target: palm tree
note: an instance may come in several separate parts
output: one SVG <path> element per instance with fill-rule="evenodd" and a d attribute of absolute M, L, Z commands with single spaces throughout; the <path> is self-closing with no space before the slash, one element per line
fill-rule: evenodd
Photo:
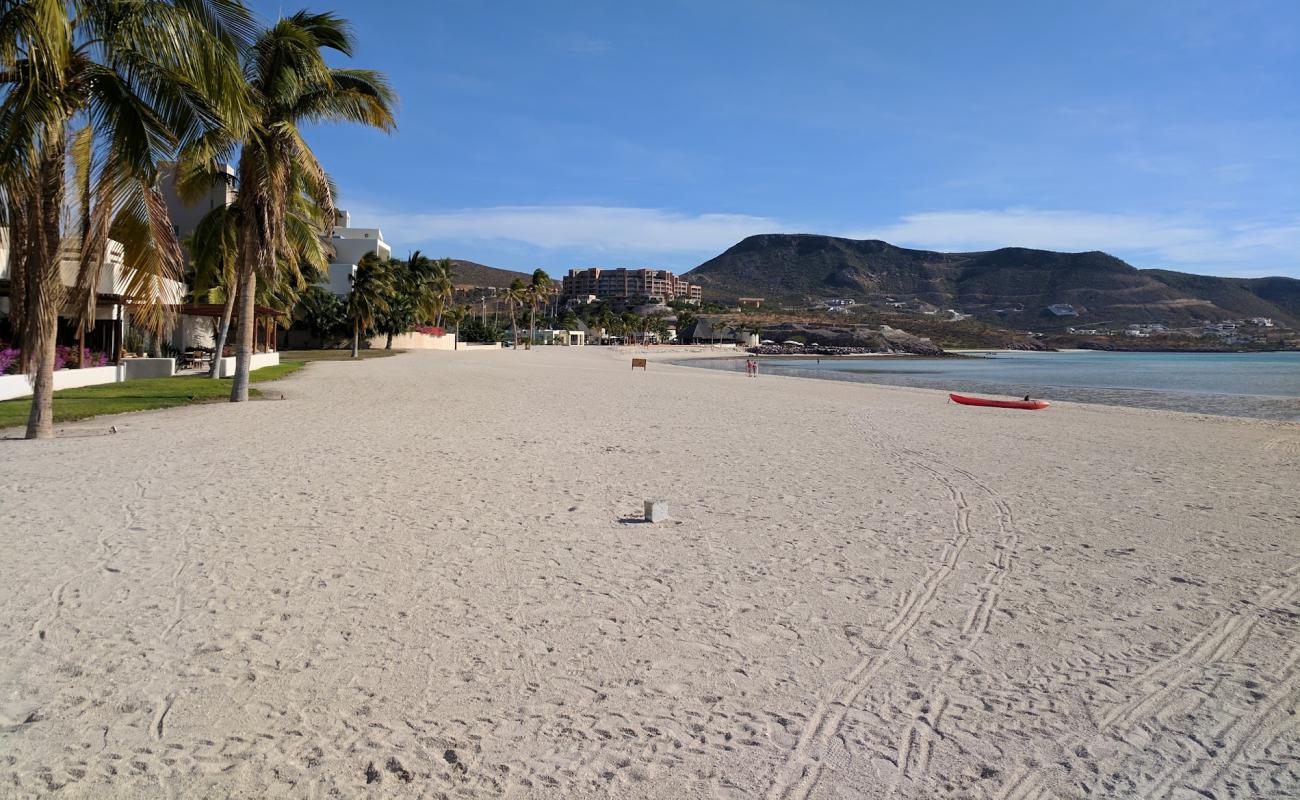
<path fill-rule="evenodd" d="M 387 261 L 391 290 L 385 299 L 386 307 L 375 321 L 376 332 L 386 335 L 385 349 L 392 350 L 394 336 L 409 332 L 419 322 L 422 285 L 418 270 L 421 258 L 417 252 L 405 262 L 391 258 Z"/>
<path fill-rule="evenodd" d="M 433 269 L 427 290 L 433 312 L 433 324 L 437 327 L 442 327 L 444 311 L 452 302 L 454 297 L 454 264 L 450 258 L 442 258 L 433 263 Z"/>
<path fill-rule="evenodd" d="M 615 316 L 607 305 L 602 305 L 592 320 L 591 326 L 599 331 L 598 340 L 607 338 L 615 322 Z"/>
<path fill-rule="evenodd" d="M 625 343 L 629 343 L 626 340 L 634 338 L 641 320 L 640 316 L 630 311 L 624 313 L 619 317 L 623 334 L 625 336 Z"/>
<path fill-rule="evenodd" d="M 353 329 L 352 358 L 359 357 L 359 342 L 361 333 L 372 328 L 378 315 L 388 309 L 388 298 L 393 290 L 393 276 L 388 264 L 372 253 L 367 253 L 361 258 L 351 279 L 352 285 L 348 300 L 347 315 Z"/>
<path fill-rule="evenodd" d="M 200 142 L 233 107 L 224 91 L 238 81 L 237 54 L 251 29 L 249 14 L 240 4 L 215 0 L 134 0 L 45 0 L 0 3 L 0 209 L 6 214 L 10 237 L 10 318 L 21 353 L 20 369 L 34 377 L 27 438 L 52 438 L 53 374 L 58 317 L 68 307 L 79 326 L 92 325 L 95 317 L 95 291 L 111 238 L 124 245 L 127 270 L 122 291 L 132 325 L 159 339 L 170 324 L 164 280 L 181 278 L 183 260 L 158 185 L 160 161 Z M 61 263 L 66 255 L 78 263 L 71 292 L 62 285 Z"/>
<path fill-rule="evenodd" d="M 237 228 L 238 212 L 233 205 L 217 207 L 203 217 L 190 235 L 187 245 L 192 254 L 193 276 L 191 284 L 194 295 L 209 302 L 217 301 L 223 304 L 222 315 L 214 332 L 215 347 L 209 374 L 209 378 L 218 378 L 236 295 Z"/>
<path fill-rule="evenodd" d="M 328 347 L 329 342 L 342 336 L 347 327 L 346 302 L 321 285 L 316 284 L 308 287 L 301 296 L 295 310 L 294 317 L 303 321 L 313 335 L 324 341 Z"/>
<path fill-rule="evenodd" d="M 355 41 L 347 22 L 332 14 L 302 11 L 277 22 L 258 37 L 244 68 L 247 81 L 244 90 L 253 112 L 247 126 L 229 132 L 241 145 L 238 170 L 240 210 L 244 223 L 239 226 L 239 324 L 236 349 L 236 367 L 231 396 L 232 402 L 247 401 L 249 364 L 254 342 L 254 306 L 258 276 L 273 277 L 277 271 L 277 254 L 284 249 L 286 206 L 293 175 L 302 174 L 309 196 L 329 217 L 333 216 L 333 192 L 325 172 L 302 136 L 300 124 L 334 121 L 356 122 L 389 131 L 395 128 L 392 106 L 396 98 L 383 76 L 375 71 L 330 68 L 323 55 L 327 49 L 350 57 Z"/>
<path fill-rule="evenodd" d="M 518 330 L 516 320 L 516 309 L 528 300 L 528 288 L 520 278 L 514 278 L 504 295 L 509 308 L 511 317 L 511 326 L 513 333 L 513 347 L 517 350 L 519 339 Z"/>
<path fill-rule="evenodd" d="M 445 316 L 453 323 L 454 349 L 458 349 L 458 345 L 459 329 L 462 322 L 472 313 L 468 306 L 453 306 L 445 311 Z"/>
<path fill-rule="evenodd" d="M 539 305 L 544 304 L 550 292 L 552 281 L 548 274 L 540 268 L 533 272 L 531 282 L 527 288 L 527 301 L 530 306 L 530 337 L 526 344 L 527 349 L 531 349 L 532 338 L 536 331 L 536 313 Z"/>
<path fill-rule="evenodd" d="M 215 337 L 215 350 L 209 377 L 219 378 L 221 355 L 224 351 L 237 293 L 238 231 L 243 218 L 238 198 L 233 204 L 215 208 L 201 219 L 190 237 L 189 244 L 194 270 L 194 292 L 199 295 L 206 294 L 209 301 L 219 298 L 224 307 Z M 295 175 L 296 190 L 290 195 L 286 213 L 284 246 L 277 256 L 280 267 L 272 284 L 262 294 L 266 304 L 291 312 L 299 294 L 315 281 L 306 281 L 301 272 L 305 266 L 316 277 L 328 269 L 328 254 L 322 237 L 328 221 L 309 195 L 301 175 Z M 197 177 L 191 173 L 189 180 L 197 182 Z"/>
<path fill-rule="evenodd" d="M 667 322 L 667 315 L 663 312 L 657 312 L 649 315 L 644 319 L 645 329 L 654 334 L 658 343 L 666 343 L 669 326 Z"/>

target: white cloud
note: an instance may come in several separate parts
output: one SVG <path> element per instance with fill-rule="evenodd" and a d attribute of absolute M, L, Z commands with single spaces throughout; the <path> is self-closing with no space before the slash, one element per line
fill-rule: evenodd
<path fill-rule="evenodd" d="M 1069 251 L 1103 250 L 1141 267 L 1164 267 L 1216 274 L 1262 275 L 1300 273 L 1300 219 L 1238 225 L 1215 224 L 1185 217 L 1016 208 L 931 211 L 907 215 L 888 225 L 852 230 L 837 230 L 834 226 L 798 224 L 766 216 L 715 213 L 689 214 L 663 209 L 582 205 L 485 207 L 422 213 L 391 213 L 375 208 L 353 208 L 358 224 L 379 223 L 389 240 L 401 246 L 455 245 L 466 248 L 459 255 L 472 258 L 476 249 L 546 250 L 554 254 L 605 258 L 622 263 L 672 262 L 681 268 L 714 256 L 751 234 L 787 232 L 818 232 L 858 239 L 881 239 L 899 245 L 933 250 L 968 251 L 1013 246 Z"/>
<path fill-rule="evenodd" d="M 388 239 L 398 242 L 459 241 L 511 241 L 548 249 L 569 249 L 631 255 L 639 253 L 717 253 L 751 234 L 790 230 L 786 225 L 772 218 L 733 214 L 706 214 L 692 215 L 660 209 L 595 206 L 520 206 L 480 208 L 416 214 L 360 210 L 352 215 L 356 220 L 377 219 Z"/>

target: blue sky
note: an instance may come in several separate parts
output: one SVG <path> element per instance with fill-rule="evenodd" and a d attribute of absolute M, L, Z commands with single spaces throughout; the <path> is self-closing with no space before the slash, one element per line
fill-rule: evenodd
<path fill-rule="evenodd" d="M 795 231 L 884 239 L 905 246 L 957 251 L 1015 245 L 1067 250 L 1104 249 L 1137 265 L 1228 275 L 1300 274 L 1300 5 L 1295 2 L 911 2 L 510 2 L 331 2 L 327 5 L 353 21 L 361 43 L 353 65 L 385 70 L 401 97 L 398 133 L 388 136 L 352 127 L 312 128 L 308 138 L 337 180 L 354 225 L 379 225 L 399 256 L 414 248 L 503 267 L 658 266 L 685 271 L 754 232 Z M 264 15 L 301 6 L 258 4 Z"/>

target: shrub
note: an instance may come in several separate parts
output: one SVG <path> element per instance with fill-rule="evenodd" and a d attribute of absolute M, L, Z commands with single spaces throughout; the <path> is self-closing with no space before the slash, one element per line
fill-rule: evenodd
<path fill-rule="evenodd" d="M 19 350 L 0 343 L 0 375 L 9 374 L 16 372 L 19 355 Z"/>
<path fill-rule="evenodd" d="M 76 367 L 78 362 L 76 348 L 68 346 L 56 346 L 54 370 L 59 370 L 69 367 Z M 104 353 L 93 352 L 86 348 L 82 352 L 83 358 L 81 362 L 85 367 L 99 367 L 106 366 L 108 362 L 108 356 Z"/>
<path fill-rule="evenodd" d="M 0 341 L 0 375 L 18 374 L 20 350 Z M 72 346 L 56 346 L 54 370 L 60 370 L 77 366 L 76 348 Z M 85 367 L 102 367 L 108 364 L 109 358 L 106 353 L 92 351 L 87 347 L 83 352 Z"/>

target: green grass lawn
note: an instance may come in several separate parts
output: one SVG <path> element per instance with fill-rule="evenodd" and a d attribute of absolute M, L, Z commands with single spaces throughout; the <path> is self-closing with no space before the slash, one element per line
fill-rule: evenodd
<path fill-rule="evenodd" d="M 229 397 L 231 384 L 228 379 L 215 380 L 202 376 L 181 376 L 179 377 L 143 379 L 56 391 L 54 402 L 55 422 L 66 422 L 100 415 L 169 408 L 191 404 L 224 400 Z M 30 411 L 30 398 L 21 398 L 0 402 L 0 428 L 26 425 Z M 249 376 L 253 382 L 272 381 L 301 369 L 305 364 L 304 360 L 293 359 L 252 371 Z M 260 393 L 250 388 L 250 397 Z"/>
<path fill-rule="evenodd" d="M 351 349 L 315 349 L 313 350 L 290 350 L 280 351 L 282 359 L 286 358 L 307 361 L 342 361 L 351 360 Z M 401 350 L 369 349 L 359 351 L 358 360 L 389 357 L 406 351 Z"/>

